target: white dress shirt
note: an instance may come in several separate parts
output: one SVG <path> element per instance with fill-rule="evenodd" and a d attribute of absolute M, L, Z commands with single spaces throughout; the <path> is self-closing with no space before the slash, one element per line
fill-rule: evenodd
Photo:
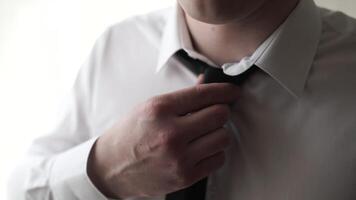
<path fill-rule="evenodd" d="M 241 88 L 241 96 L 233 108 L 231 120 L 239 132 L 240 140 L 235 140 L 227 151 L 227 159 L 225 165 L 209 177 L 207 200 L 347 200 L 356 199 L 356 21 L 346 15 L 317 7 L 312 0 L 302 0 L 283 24 L 258 48 L 254 54 L 234 63 L 227 63 L 221 66 L 226 74 L 235 75 L 244 71 L 255 63 L 261 70 L 250 78 Z M 215 64 L 193 50 L 182 12 L 175 7 L 144 15 L 128 19 L 109 28 L 96 43 L 91 55 L 81 69 L 60 121 L 52 132 L 34 141 L 26 157 L 13 174 L 9 186 L 10 199 L 102 200 L 106 199 L 91 182 L 86 171 L 86 164 L 89 152 L 96 138 L 122 118 L 137 104 L 153 96 L 192 86 L 196 83 L 196 77 L 174 58 L 173 54 L 180 49 L 184 49 L 193 57 Z M 138 199 L 162 200 L 164 197 Z"/>

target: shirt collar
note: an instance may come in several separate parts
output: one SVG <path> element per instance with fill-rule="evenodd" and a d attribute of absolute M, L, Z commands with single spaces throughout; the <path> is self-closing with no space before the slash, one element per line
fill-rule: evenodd
<path fill-rule="evenodd" d="M 234 69 L 234 63 L 228 63 L 222 66 L 225 73 L 232 74 L 239 74 L 246 70 L 251 66 L 255 64 L 271 76 L 294 96 L 299 97 L 303 92 L 308 73 L 314 59 L 321 33 L 321 21 L 318 8 L 312 0 L 301 0 L 296 7 L 282 25 L 267 39 L 261 45 L 251 57 L 247 57 L 235 65 L 242 69 Z M 215 64 L 198 53 L 194 52 L 187 27 L 185 23 L 184 14 L 180 7 L 176 5 L 169 17 L 163 33 L 157 65 L 156 72 L 158 72 L 165 66 L 167 62 L 178 50 L 183 49 L 187 51 L 192 57 L 200 59 L 211 65 L 216 66 Z"/>
<path fill-rule="evenodd" d="M 182 10 L 177 3 L 173 10 L 169 15 L 163 32 L 163 36 L 161 42 L 156 70 L 157 73 L 164 67 L 167 62 L 178 50 L 182 49 L 189 50 L 193 51 L 192 44 L 190 37 L 188 29 L 186 25 L 184 15 Z"/>
<path fill-rule="evenodd" d="M 313 0 L 301 0 L 295 9 L 281 26 L 278 35 L 273 40 L 268 48 L 262 53 L 260 58 L 256 60 L 256 65 L 260 67 L 296 97 L 300 97 L 304 89 L 310 67 L 312 66 L 317 49 L 321 34 L 321 18 L 318 9 Z"/>

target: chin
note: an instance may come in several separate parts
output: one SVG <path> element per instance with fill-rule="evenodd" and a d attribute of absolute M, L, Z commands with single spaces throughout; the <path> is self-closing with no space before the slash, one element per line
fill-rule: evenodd
<path fill-rule="evenodd" d="M 181 6 L 185 13 L 194 19 L 204 23 L 215 24 L 224 24 L 241 19 L 242 19 L 252 12 L 256 7 L 257 5 L 266 0 L 178 0 L 179 5 Z"/>
<path fill-rule="evenodd" d="M 189 16 L 198 21 L 205 23 L 212 24 L 217 24 L 215 25 L 222 24 L 226 24 L 230 22 L 238 20 L 239 17 L 235 16 L 228 16 L 224 14 L 226 13 L 212 13 L 214 14 L 208 13 L 190 12 L 186 10 L 185 11 Z"/>

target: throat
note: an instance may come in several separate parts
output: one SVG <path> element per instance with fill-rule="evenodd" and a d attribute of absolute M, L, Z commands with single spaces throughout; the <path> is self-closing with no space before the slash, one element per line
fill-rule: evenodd
<path fill-rule="evenodd" d="M 298 0 L 288 1 L 283 0 L 284 4 L 280 2 L 278 6 L 270 4 L 274 1 L 267 1 L 266 5 L 262 5 L 260 8 L 244 18 L 224 24 L 210 24 L 198 21 L 186 14 L 185 15 L 186 23 L 188 27 L 193 46 L 196 51 L 204 55 L 218 65 L 222 65 L 225 63 L 229 63 L 238 62 L 245 57 L 252 55 L 255 51 L 286 19 L 298 3 Z M 276 11 L 276 8 L 284 8 Z"/>

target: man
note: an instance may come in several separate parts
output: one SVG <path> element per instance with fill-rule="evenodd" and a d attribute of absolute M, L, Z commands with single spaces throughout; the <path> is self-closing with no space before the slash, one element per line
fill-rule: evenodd
<path fill-rule="evenodd" d="M 90 57 L 81 70 L 61 121 L 53 133 L 35 141 L 24 164 L 18 168 L 10 184 L 10 193 L 13 199 L 80 199 L 91 200 L 112 198 L 117 199 L 164 199 L 166 194 L 188 187 L 209 175 L 206 196 L 208 200 L 281 200 L 289 199 L 318 200 L 356 200 L 356 55 L 356 20 L 339 13 L 319 8 L 310 0 L 178 0 L 177 7 L 130 19 L 113 26 L 98 40 Z M 183 49 L 191 57 L 205 62 L 231 76 L 239 75 L 252 68 L 258 69 L 240 86 L 226 83 L 196 84 L 196 77 L 176 58 L 176 53 Z"/>

